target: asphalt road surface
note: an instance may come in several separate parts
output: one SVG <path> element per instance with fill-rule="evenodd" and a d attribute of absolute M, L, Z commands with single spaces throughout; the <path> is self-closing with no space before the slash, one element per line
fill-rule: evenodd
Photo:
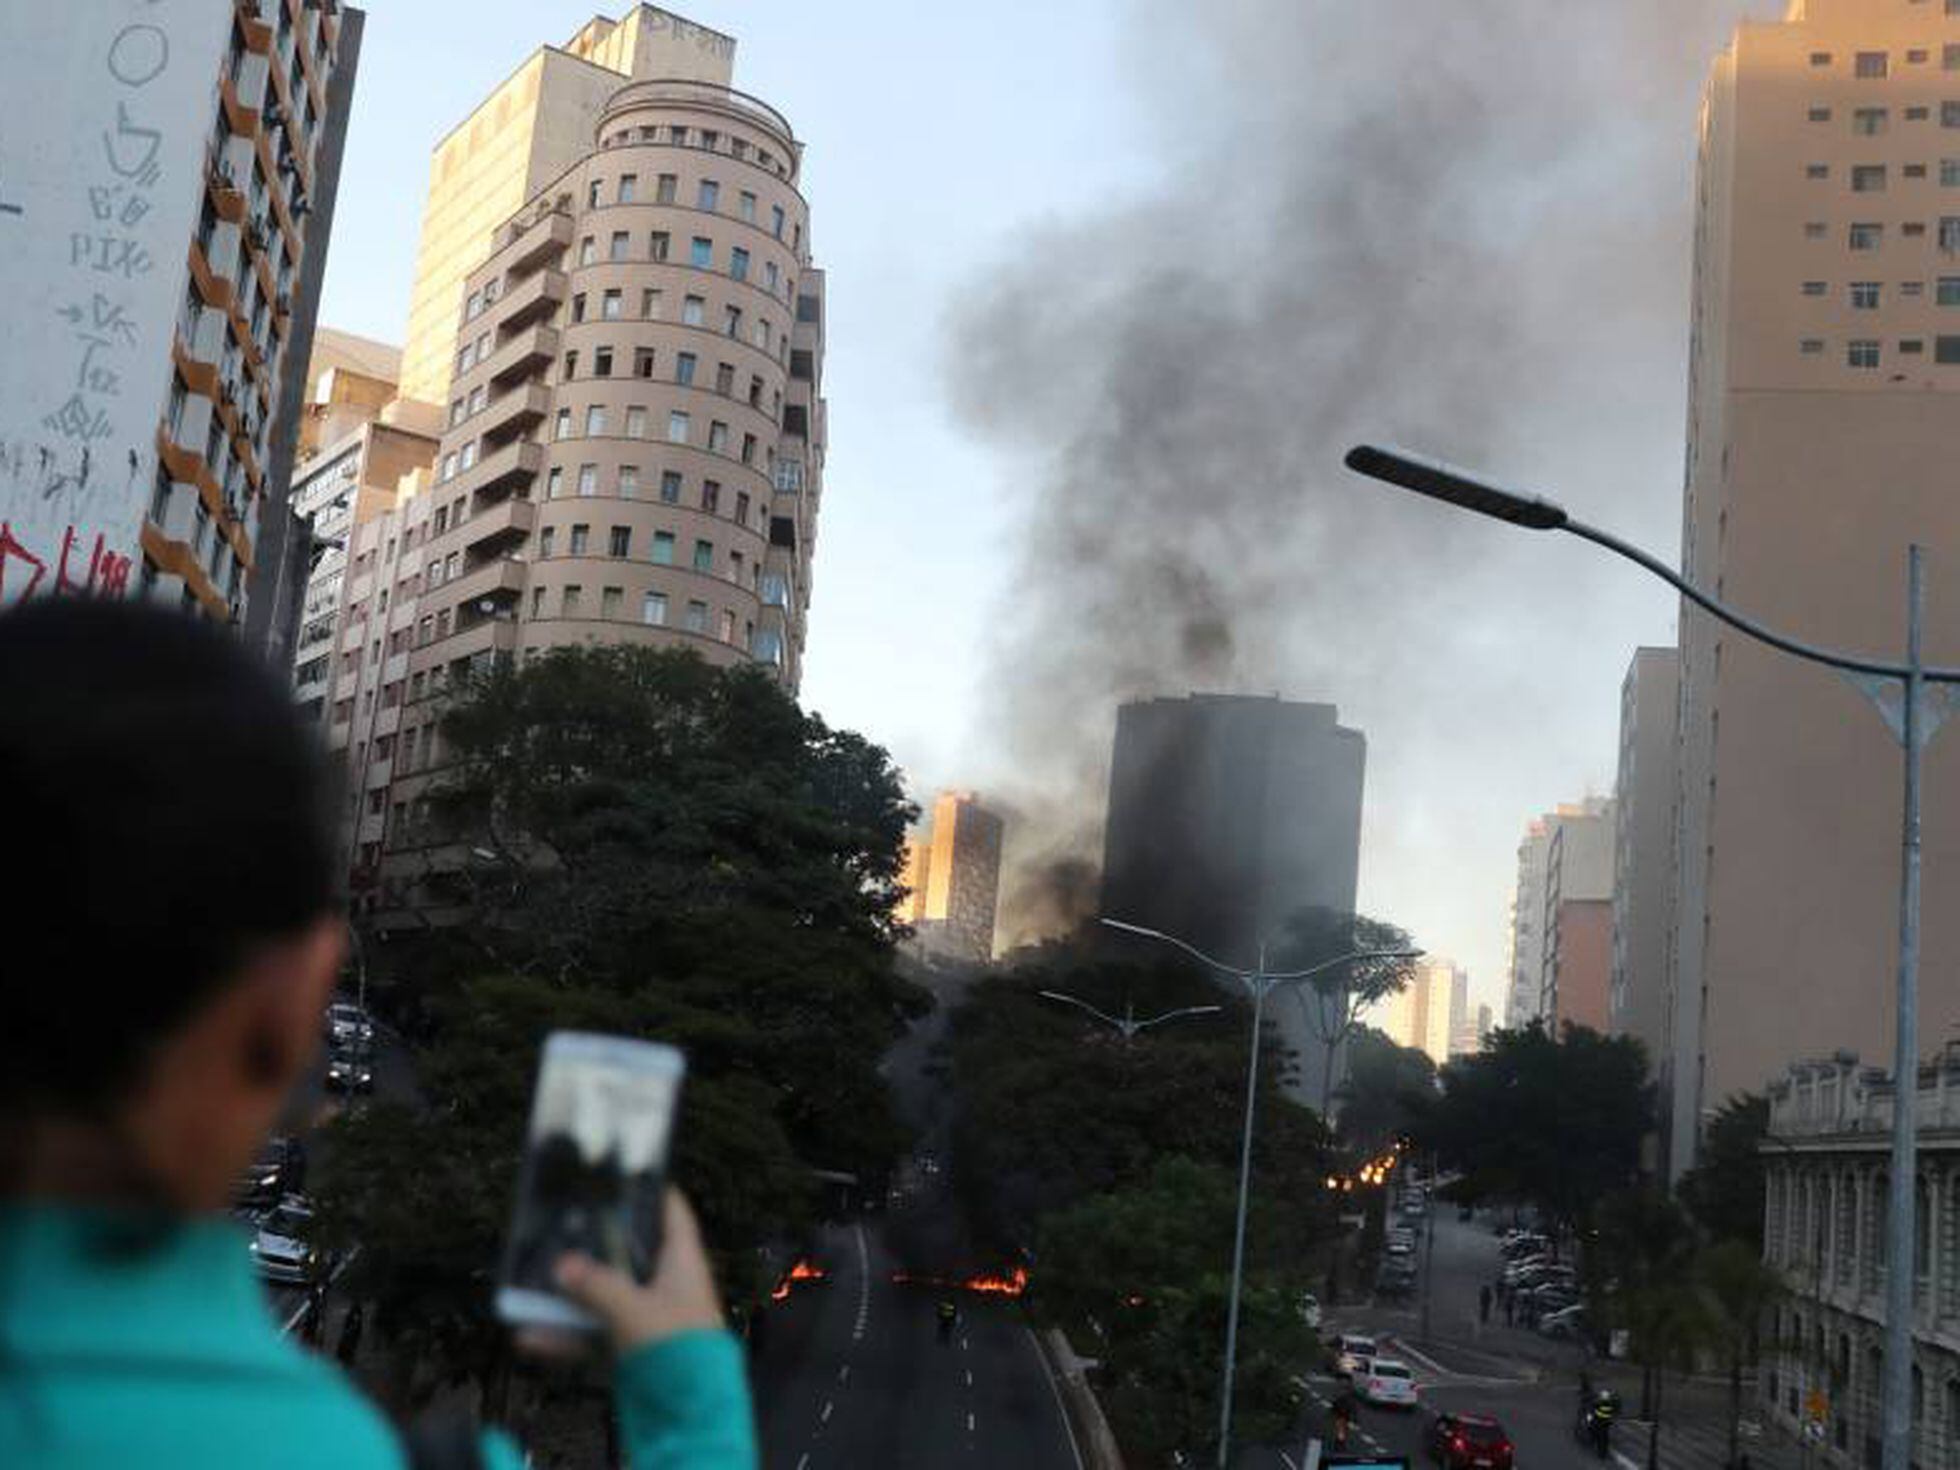
<path fill-rule="evenodd" d="M 1083 1470 L 1061 1403 L 1038 1347 L 1012 1302 L 965 1295 L 951 1342 L 938 1342 L 935 1291 L 896 1284 L 874 1222 L 833 1227 L 822 1236 L 817 1262 L 829 1273 L 823 1282 L 802 1286 L 770 1312 L 754 1371 L 766 1470 L 874 1470 L 878 1467 L 1010 1467 L 1014 1470 Z"/>

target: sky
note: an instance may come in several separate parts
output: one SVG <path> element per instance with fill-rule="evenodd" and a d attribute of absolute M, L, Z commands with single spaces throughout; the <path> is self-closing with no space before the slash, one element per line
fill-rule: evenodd
<path fill-rule="evenodd" d="M 1401 441 L 1533 486 L 1670 557 L 1678 541 L 1696 89 L 1743 0 L 1480 0 L 1209 0 L 1079 0 L 949 8 L 888 0 L 700 0 L 674 9 L 738 38 L 735 84 L 784 111 L 803 139 L 815 258 L 827 270 L 829 446 L 802 697 L 812 709 L 889 747 L 922 798 L 942 784 L 979 789 L 1015 813 L 1009 856 L 1026 875 L 1054 856 L 1094 855 L 1113 712 L 1121 699 L 1202 689 L 1331 701 L 1369 740 L 1360 905 L 1470 968 L 1473 997 L 1501 1009 L 1507 907 L 1525 821 L 1558 802 L 1613 788 L 1620 681 L 1635 645 L 1673 640 L 1673 601 L 1582 545 L 1469 522 L 1352 481 L 1339 455 L 1358 436 Z M 323 324 L 398 343 L 406 316 L 429 147 L 538 44 L 567 39 L 594 11 L 562 0 L 371 0 L 320 315 Z"/>

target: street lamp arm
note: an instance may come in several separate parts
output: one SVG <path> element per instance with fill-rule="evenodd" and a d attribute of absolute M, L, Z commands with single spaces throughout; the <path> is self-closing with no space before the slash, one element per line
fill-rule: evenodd
<path fill-rule="evenodd" d="M 1106 926 L 1120 931 L 1170 944 L 1217 971 L 1242 979 L 1249 979 L 1253 972 L 1227 965 L 1177 937 L 1157 930 L 1102 916 L 1099 922 Z"/>
<path fill-rule="evenodd" d="M 1412 959 L 1422 957 L 1424 950 L 1412 948 L 1358 951 L 1333 958 L 1303 970 L 1284 972 L 1268 972 L 1264 978 L 1273 984 L 1288 983 L 1309 979 L 1336 967 L 1359 961 L 1382 959 Z"/>
<path fill-rule="evenodd" d="M 1124 1022 L 1079 998 L 1062 992 L 1044 989 L 1038 992 L 1042 997 L 1070 1005 L 1089 1013 L 1107 1024 L 1120 1030 L 1125 1026 Z"/>
<path fill-rule="evenodd" d="M 1185 1017 L 1216 1014 L 1223 1010 L 1223 1006 L 1213 1005 L 1203 1005 L 1175 1009 L 1140 1022 L 1133 1023 L 1137 1032 L 1166 1022 Z"/>
<path fill-rule="evenodd" d="M 1600 546 L 1632 562 L 1673 586 L 1686 598 L 1747 636 L 1802 659 L 1836 669 L 1891 678 L 1905 679 L 1910 671 L 1903 665 L 1819 647 L 1780 633 L 1735 609 L 1701 589 L 1659 559 L 1612 534 L 1570 518 L 1558 528 Z M 1931 681 L 1960 682 L 1960 670 L 1925 669 L 1922 676 Z"/>

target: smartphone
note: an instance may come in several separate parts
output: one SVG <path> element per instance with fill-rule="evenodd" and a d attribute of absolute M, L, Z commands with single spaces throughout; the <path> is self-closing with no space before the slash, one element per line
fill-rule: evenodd
<path fill-rule="evenodd" d="M 495 1300 L 499 1316 L 509 1323 L 595 1331 L 601 1324 L 553 1288 L 553 1265 L 565 1252 L 578 1251 L 649 1281 L 659 1258 L 669 1145 L 685 1069 L 684 1054 L 672 1046 L 604 1035 L 554 1031 L 544 1044 L 515 1206 Z"/>

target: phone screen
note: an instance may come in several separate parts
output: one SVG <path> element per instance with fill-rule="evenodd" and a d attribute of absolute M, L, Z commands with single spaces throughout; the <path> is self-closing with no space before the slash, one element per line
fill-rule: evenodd
<path fill-rule="evenodd" d="M 551 1272 L 559 1256 L 577 1250 L 648 1281 L 658 1260 L 669 1142 L 685 1065 L 681 1052 L 669 1046 L 614 1037 L 560 1032 L 547 1038 L 536 1088 L 518 1193 L 497 1300 L 499 1313 L 509 1321 L 587 1328 L 598 1325 L 554 1290 Z"/>

